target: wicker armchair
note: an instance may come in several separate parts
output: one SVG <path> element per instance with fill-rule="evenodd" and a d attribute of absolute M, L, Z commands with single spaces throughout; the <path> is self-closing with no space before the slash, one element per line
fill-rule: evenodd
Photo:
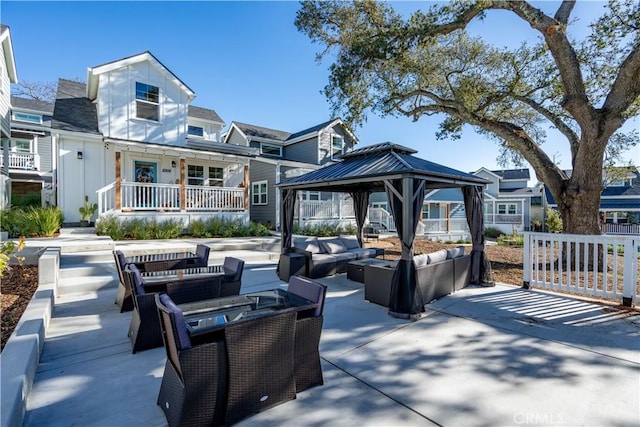
<path fill-rule="evenodd" d="M 204 267 L 208 266 L 209 257 L 210 253 L 210 247 L 206 245 L 202 244 L 198 244 L 196 247 L 196 254 L 199 258 L 190 263 L 189 267 Z"/>
<path fill-rule="evenodd" d="M 119 250 L 114 250 L 113 254 L 118 274 L 119 282 L 115 303 L 119 306 L 120 312 L 131 311 L 134 307 L 132 296 L 131 288 L 123 273 L 127 265 L 126 258 L 123 252 Z M 134 263 L 140 272 L 151 271 L 162 271 L 186 268 L 187 264 L 186 259 L 175 259 L 173 260 L 149 261 Z"/>
<path fill-rule="evenodd" d="M 326 294 L 326 286 L 312 280 L 299 276 L 291 276 L 287 291 L 319 304 L 313 311 L 300 312 L 296 325 L 295 350 L 295 367 L 296 391 L 300 392 L 314 386 L 323 384 L 323 378 L 320 360 L 319 344 L 323 322 L 323 311 Z"/>
<path fill-rule="evenodd" d="M 157 403 L 164 412 L 169 426 L 223 425 L 224 421 L 227 383 L 227 363 L 224 335 L 220 334 L 211 336 L 209 341 L 192 345 L 182 312 L 166 294 L 155 294 L 155 300 L 160 316 L 160 322 L 167 358 Z"/>
<path fill-rule="evenodd" d="M 134 308 L 128 333 L 132 346 L 132 353 L 162 346 L 162 337 L 154 293 L 166 292 L 174 302 L 178 304 L 219 297 L 222 284 L 222 276 L 183 281 L 170 282 L 160 287 L 151 290 L 144 286 L 140 272 L 134 264 L 129 264 L 124 271 L 125 280 L 129 281 L 134 303 Z"/>
<path fill-rule="evenodd" d="M 232 290 L 233 289 L 237 288 L 236 295 L 239 291 L 241 286 L 241 281 L 245 263 L 244 260 L 232 257 L 225 257 L 223 265 L 224 277 L 222 281 L 225 287 L 229 286 Z"/>

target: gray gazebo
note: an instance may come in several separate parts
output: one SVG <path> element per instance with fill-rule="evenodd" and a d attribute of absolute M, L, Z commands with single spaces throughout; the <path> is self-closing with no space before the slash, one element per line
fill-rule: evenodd
<path fill-rule="evenodd" d="M 396 267 L 391 288 L 389 314 L 395 317 L 417 319 L 424 310 L 424 303 L 415 279 L 415 265 L 413 261 L 413 244 L 423 202 L 426 191 L 441 188 L 461 188 L 464 198 L 467 219 L 472 238 L 471 283 L 488 285 L 488 264 L 484 252 L 482 186 L 488 182 L 482 178 L 415 157 L 416 150 L 387 142 L 359 149 L 343 155 L 341 161 L 289 180 L 280 184 L 282 205 L 281 214 L 281 254 L 290 253 L 292 241 L 292 230 L 297 190 L 308 190 L 349 193 L 353 200 L 360 244 L 363 244 L 363 228 L 367 213 L 370 194 L 374 192 L 386 192 L 402 246 L 401 258 Z"/>

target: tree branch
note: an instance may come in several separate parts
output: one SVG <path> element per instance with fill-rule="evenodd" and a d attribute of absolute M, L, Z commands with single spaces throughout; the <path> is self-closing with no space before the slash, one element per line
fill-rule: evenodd
<path fill-rule="evenodd" d="M 554 19 L 566 26 L 568 24 L 568 20 L 573 9 L 575 5 L 575 0 L 564 0 L 556 12 Z"/>
<path fill-rule="evenodd" d="M 640 45 L 637 44 L 621 65 L 617 76 L 607 97 L 603 106 L 603 109 L 608 118 L 617 117 L 621 116 L 624 112 L 640 95 Z"/>

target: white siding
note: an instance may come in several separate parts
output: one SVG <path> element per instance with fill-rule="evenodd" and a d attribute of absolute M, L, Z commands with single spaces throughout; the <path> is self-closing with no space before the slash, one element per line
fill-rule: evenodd
<path fill-rule="evenodd" d="M 147 61 L 116 70 L 104 73 L 100 78 L 98 93 L 98 119 L 100 131 L 107 137 L 164 144 L 183 146 L 187 132 L 188 95 Z M 155 122 L 136 118 L 135 86 L 136 82 L 158 86 L 160 90 L 159 122 Z"/>
<path fill-rule="evenodd" d="M 198 119 L 189 117 L 188 120 L 188 125 L 202 127 L 204 131 L 203 139 L 209 141 L 214 141 L 218 142 L 221 141 L 220 136 L 222 126 L 213 124 L 203 121 L 199 121 Z M 192 135 L 189 135 L 190 138 L 200 138 Z"/>
<path fill-rule="evenodd" d="M 10 134 L 10 82 L 7 70 L 4 52 L 0 42 L 0 127 L 2 136 L 7 138 Z"/>
<path fill-rule="evenodd" d="M 115 179 L 114 165 L 115 161 L 115 156 L 112 148 L 105 148 L 105 144 L 98 140 L 89 140 L 61 137 L 59 144 L 59 205 L 63 212 L 65 222 L 78 222 L 80 218 L 79 207 L 84 205 L 84 196 L 88 194 L 90 202 L 97 202 L 96 191 Z M 77 159 L 77 151 L 83 151 L 83 159 Z"/>
<path fill-rule="evenodd" d="M 248 146 L 247 140 L 234 129 L 232 129 L 226 141 L 226 143 L 231 144 L 242 146 Z"/>
<path fill-rule="evenodd" d="M 484 171 L 481 171 L 475 175 L 486 179 L 492 181 L 489 185 L 488 183 L 485 191 L 489 194 L 496 196 L 499 194 L 499 181 L 496 177 L 495 175 L 489 173 Z"/>

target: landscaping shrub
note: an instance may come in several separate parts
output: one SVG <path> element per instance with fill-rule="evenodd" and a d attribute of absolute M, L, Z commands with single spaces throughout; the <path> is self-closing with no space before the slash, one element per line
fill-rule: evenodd
<path fill-rule="evenodd" d="M 132 218 L 132 219 L 121 221 L 121 225 L 124 230 L 123 230 L 125 237 L 137 240 L 148 240 L 152 238 L 151 230 L 144 218 Z"/>
<path fill-rule="evenodd" d="M 547 227 L 547 232 L 559 233 L 562 231 L 563 225 L 559 212 L 551 208 L 547 208 L 546 213 L 546 218 L 545 223 Z"/>
<path fill-rule="evenodd" d="M 16 207 L 19 208 L 24 207 L 24 208 L 32 206 L 35 207 L 41 207 L 41 192 L 31 192 L 33 193 L 21 194 L 11 194 L 11 203 L 12 207 Z"/>
<path fill-rule="evenodd" d="M 353 235 L 357 233 L 357 227 L 350 225 L 341 227 L 328 223 L 323 223 L 315 225 L 306 224 L 304 228 L 300 228 L 297 224 L 294 224 L 293 229 L 293 233 L 296 234 L 308 236 L 323 237 L 337 236 L 342 234 L 347 235 Z"/>
<path fill-rule="evenodd" d="M 12 258 L 16 259 L 21 264 L 25 257 L 20 257 L 16 256 L 16 253 L 24 249 L 25 245 L 24 237 L 22 236 L 17 243 L 13 241 L 4 241 L 0 243 L 0 278 L 3 277 L 4 273 L 10 269 L 9 265 Z"/>
<path fill-rule="evenodd" d="M 491 238 L 497 238 L 504 233 L 501 232 L 501 231 L 495 228 L 491 227 L 487 227 L 486 229 L 485 227 L 484 234 L 485 236 Z"/>
<path fill-rule="evenodd" d="M 182 221 L 177 220 L 173 219 L 169 219 L 158 224 L 156 234 L 156 238 L 161 239 L 173 239 L 177 238 L 181 236 L 184 229 L 184 225 Z"/>
<path fill-rule="evenodd" d="M 206 235 L 207 227 L 206 223 L 202 220 L 194 220 L 190 222 L 188 229 L 188 234 L 196 238 L 201 238 L 205 236 Z"/>
<path fill-rule="evenodd" d="M 206 230 L 205 237 L 218 237 L 223 235 L 224 222 L 223 219 L 217 218 L 209 218 L 206 222 Z"/>
<path fill-rule="evenodd" d="M 524 235 L 517 234 L 513 234 L 511 235 L 502 235 L 498 237 L 497 241 L 498 245 L 505 245 L 512 246 L 516 245 L 519 246 L 523 246 L 524 244 Z"/>
<path fill-rule="evenodd" d="M 123 240 L 125 237 L 125 231 L 124 226 L 118 218 L 114 215 L 106 215 L 99 218 L 96 222 L 95 226 L 97 235 L 105 235 L 109 236 L 114 240 Z"/>
<path fill-rule="evenodd" d="M 249 225 L 249 235 L 254 236 L 268 236 L 271 234 L 269 229 L 268 228 L 268 227 L 261 223 L 250 222 Z"/>
<path fill-rule="evenodd" d="M 54 207 L 38 208 L 31 206 L 25 212 L 28 221 L 32 223 L 36 234 L 39 236 L 52 237 L 61 227 L 63 220 L 63 214 L 60 208 Z"/>

